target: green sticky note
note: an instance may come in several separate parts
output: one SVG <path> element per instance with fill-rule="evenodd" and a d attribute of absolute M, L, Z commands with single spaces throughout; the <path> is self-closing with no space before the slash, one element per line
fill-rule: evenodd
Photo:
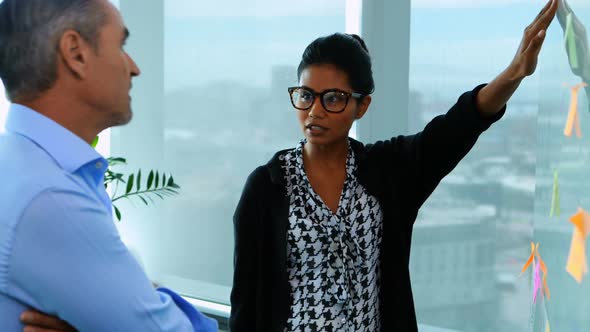
<path fill-rule="evenodd" d="M 574 30 L 573 23 L 572 13 L 568 13 L 566 20 L 565 39 L 566 47 L 569 57 L 570 67 L 573 69 L 577 69 L 579 66 L 577 55 L 577 50 Z"/>
<path fill-rule="evenodd" d="M 550 217 L 557 216 L 561 215 L 560 214 L 560 208 L 559 195 L 558 174 L 558 170 L 554 168 L 553 177 L 553 188 L 551 206 L 550 213 Z"/>

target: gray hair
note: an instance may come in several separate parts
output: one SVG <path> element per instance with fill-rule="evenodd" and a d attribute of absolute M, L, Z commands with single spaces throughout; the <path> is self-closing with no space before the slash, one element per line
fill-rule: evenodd
<path fill-rule="evenodd" d="M 107 15 L 104 5 L 96 0 L 4 0 L 0 5 L 0 77 L 3 81 L 8 99 L 12 101 L 34 99 L 53 86 L 57 78 L 57 60 L 59 40 L 66 30 L 71 29 L 77 32 L 97 51 L 98 46 L 99 30 L 106 23 Z"/>

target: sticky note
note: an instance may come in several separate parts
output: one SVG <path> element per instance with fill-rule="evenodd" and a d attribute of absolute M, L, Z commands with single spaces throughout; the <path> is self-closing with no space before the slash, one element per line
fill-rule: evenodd
<path fill-rule="evenodd" d="M 577 137 L 580 138 L 582 137 L 578 113 L 577 108 L 578 110 L 578 97 L 579 89 L 588 85 L 584 81 L 571 88 L 571 93 L 569 110 L 564 131 L 564 136 L 570 137 L 575 126 L 575 128 Z"/>
<path fill-rule="evenodd" d="M 573 20 L 572 13 L 569 13 L 566 18 L 566 25 L 564 38 L 571 68 L 576 70 L 579 66 L 577 55 L 577 47 L 575 37 L 575 33 L 573 25 Z"/>
<path fill-rule="evenodd" d="M 536 302 L 537 295 L 541 287 L 540 267 L 540 265 L 539 263 L 535 264 L 534 263 L 532 264 L 536 265 L 534 269 L 534 280 L 533 299 L 533 303 L 537 303 Z"/>
<path fill-rule="evenodd" d="M 531 242 L 531 253 L 523 267 L 520 274 L 521 275 L 526 271 L 531 264 L 533 265 L 534 274 L 533 278 L 534 282 L 533 297 L 533 303 L 536 303 L 537 295 L 541 291 L 549 300 L 550 296 L 550 292 L 547 283 L 546 279 L 547 275 L 547 269 L 546 265 L 542 259 L 538 250 L 539 244 L 535 244 Z M 541 272 L 543 273 L 541 278 Z"/>
<path fill-rule="evenodd" d="M 553 186 L 551 203 L 550 214 L 551 217 L 560 215 L 560 211 L 559 192 L 558 173 L 558 169 L 554 169 L 553 174 Z"/>
<path fill-rule="evenodd" d="M 532 241 L 531 244 L 531 253 L 521 270 L 521 275 L 526 271 L 533 261 L 534 260 L 534 256 L 536 249 L 535 245 Z M 537 246 L 538 248 L 538 243 Z"/>
<path fill-rule="evenodd" d="M 578 212 L 571 217 L 570 221 L 574 226 L 568 258 L 566 266 L 566 271 L 579 283 L 581 283 L 584 275 L 588 273 L 588 267 L 586 255 L 585 241 L 590 231 L 590 215 L 582 209 L 578 207 Z"/>

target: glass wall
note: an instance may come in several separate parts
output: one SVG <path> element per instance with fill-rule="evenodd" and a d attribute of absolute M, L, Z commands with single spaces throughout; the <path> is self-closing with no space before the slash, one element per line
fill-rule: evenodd
<path fill-rule="evenodd" d="M 527 331 L 532 295 L 528 278 L 518 278 L 520 268 L 528 256 L 529 244 L 532 238 L 533 211 L 535 188 L 535 159 L 538 100 L 538 74 L 524 81 L 511 100 L 505 117 L 482 135 L 474 148 L 452 173 L 445 178 L 420 212 L 414 231 L 411 264 L 412 281 L 418 318 L 420 322 L 464 332 L 479 331 Z M 487 1 L 442 2 L 413 0 L 410 51 L 410 90 L 408 123 L 411 131 L 420 131 L 431 118 L 447 110 L 455 103 L 460 94 L 492 79 L 509 64 L 517 49 L 524 29 L 535 17 L 540 7 L 529 2 Z"/>
<path fill-rule="evenodd" d="M 421 211 L 414 233 L 411 267 L 414 293 L 419 321 L 460 331 L 545 331 L 548 323 L 554 331 L 584 331 L 588 329 L 589 291 L 587 284 L 578 284 L 566 270 L 573 226 L 568 220 L 579 206 L 584 207 L 584 172 L 588 153 L 584 138 L 566 138 L 563 133 L 570 101 L 570 87 L 582 81 L 570 71 L 564 45 L 564 30 L 556 19 L 549 29 L 536 74 L 525 81 L 511 100 L 505 117 L 482 136 L 472 151 L 442 183 Z M 435 115 L 449 108 L 461 92 L 490 80 L 510 62 L 518 46 L 524 29 L 534 18 L 543 4 L 538 1 L 520 1 L 436 2 L 412 0 L 409 129 L 419 130 Z M 521 269 L 529 256 L 531 242 L 539 243 L 539 252 L 547 268 L 547 283 L 552 298 L 538 294 L 534 301 L 535 282 L 533 265 L 520 277 Z M 554 190 L 554 169 L 558 172 L 558 200 L 561 204 L 561 215 L 549 218 Z M 570 2 L 581 22 L 589 22 L 588 2 Z M 583 128 L 588 109 L 586 96 L 582 89 L 579 96 L 580 120 Z M 580 63 L 585 59 L 579 54 Z"/>
<path fill-rule="evenodd" d="M 575 259 L 575 244 L 588 241 L 574 236 L 575 225 L 569 219 L 577 213 L 579 208 L 590 211 L 590 198 L 587 194 L 589 186 L 590 142 L 588 138 L 590 121 L 589 106 L 590 89 L 578 85 L 590 83 L 590 57 L 586 32 L 590 23 L 590 2 L 564 1 L 563 10 L 558 12 L 558 17 L 553 25 L 548 45 L 539 62 L 539 111 L 537 119 L 536 182 L 533 242 L 539 243 L 539 251 L 548 268 L 547 282 L 551 293 L 551 300 L 534 306 L 536 317 L 548 315 L 552 331 L 590 331 L 590 287 L 588 275 L 573 273 L 580 262 L 585 262 L 587 258 Z M 576 110 L 581 137 L 577 135 L 575 120 L 570 127 L 567 120 L 572 108 L 572 97 L 577 103 Z M 540 326 L 543 319 L 536 319 L 536 329 Z M 586 217 L 586 233 L 590 227 L 589 221 Z M 565 132 L 572 134 L 566 137 Z"/>

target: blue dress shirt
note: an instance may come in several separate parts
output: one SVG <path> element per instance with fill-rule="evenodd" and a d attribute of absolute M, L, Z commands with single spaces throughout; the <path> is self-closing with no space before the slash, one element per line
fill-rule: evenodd
<path fill-rule="evenodd" d="M 108 166 L 107 161 L 83 140 L 47 117 L 22 105 L 12 104 L 6 121 L 6 133 L 0 137 L 0 331 L 7 332 L 23 331 L 18 317 L 25 309 L 32 308 L 60 317 L 81 331 L 175 331 L 217 331 L 217 323 L 201 314 L 178 295 L 167 289 L 154 289 L 145 273 L 123 243 L 113 222 L 111 201 L 104 188 L 104 172 Z"/>

